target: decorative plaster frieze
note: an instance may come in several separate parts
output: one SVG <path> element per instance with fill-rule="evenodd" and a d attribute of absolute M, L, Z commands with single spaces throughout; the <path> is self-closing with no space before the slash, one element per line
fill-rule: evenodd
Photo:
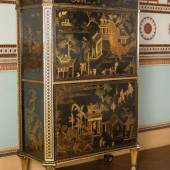
<path fill-rule="evenodd" d="M 0 63 L 0 71 L 4 71 L 15 70 L 17 69 L 17 64 L 15 63 Z"/>
<path fill-rule="evenodd" d="M 140 10 L 140 12 L 155 13 L 164 13 L 169 14 L 170 12 L 170 4 L 159 4 L 147 3 L 141 2 L 139 6 Z"/>
<path fill-rule="evenodd" d="M 166 44 L 155 44 L 149 45 L 141 44 L 139 49 L 140 57 L 140 65 L 147 65 L 164 64 L 170 64 L 170 45 Z"/>
<path fill-rule="evenodd" d="M 2 45 L 1 43 L 0 48 L 0 71 L 5 70 L 16 70 L 17 68 L 17 46 L 14 44 Z"/>
<path fill-rule="evenodd" d="M 139 30 L 140 28 L 140 34 L 143 39 L 148 40 L 152 40 L 156 34 L 156 24 L 153 18 L 149 17 L 145 17 L 141 20 Z"/>
<path fill-rule="evenodd" d="M 10 45 L 0 45 L 0 58 L 3 57 L 16 57 L 17 55 L 17 46 L 16 45 L 12 45 L 8 44 Z"/>
<path fill-rule="evenodd" d="M 152 44 L 146 45 L 142 45 L 141 43 L 139 50 L 140 54 L 147 54 L 145 55 L 152 54 L 170 54 L 170 45 L 164 44 L 165 45 L 161 44 L 157 44 L 153 45 L 155 44 L 151 45 Z"/>
<path fill-rule="evenodd" d="M 17 63 L 17 59 L 15 58 L 0 58 L 0 64 L 5 63 L 3 64 L 8 63 L 6 64 L 11 63 Z"/>
<path fill-rule="evenodd" d="M 154 58 L 144 57 L 140 57 L 140 61 L 139 59 L 140 65 L 153 65 L 166 64 L 170 64 L 170 58 L 160 58 L 162 57 L 158 58 Z"/>
<path fill-rule="evenodd" d="M 10 4 L 16 4 L 16 0 L 0 0 L 0 5 L 1 3 Z"/>
<path fill-rule="evenodd" d="M 138 2 L 143 3 L 147 3 L 158 4 L 159 2 L 159 0 L 141 0 Z"/>

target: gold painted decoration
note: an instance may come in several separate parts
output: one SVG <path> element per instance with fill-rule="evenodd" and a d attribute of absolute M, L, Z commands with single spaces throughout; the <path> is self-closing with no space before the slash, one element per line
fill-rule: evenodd
<path fill-rule="evenodd" d="M 20 98 L 19 102 L 21 106 L 20 113 L 21 138 L 20 147 L 21 154 L 41 161 L 46 169 L 55 169 L 58 165 L 81 158 L 103 154 L 119 149 L 137 146 L 137 121 L 138 113 L 137 104 L 138 100 L 137 87 L 137 26 L 138 20 L 137 9 L 137 1 L 131 0 L 66 0 L 62 1 L 58 0 L 22 0 L 19 9 L 18 7 L 20 34 L 19 50 L 18 66 L 19 70 Z"/>
<path fill-rule="evenodd" d="M 44 148 L 44 138 L 43 133 L 44 135 L 44 128 L 43 130 L 44 125 L 43 110 L 43 99 L 42 92 L 43 88 L 42 85 L 37 85 L 28 83 L 24 83 L 23 85 L 23 89 L 22 93 L 24 94 L 23 101 L 23 136 L 24 138 L 23 143 L 24 151 L 29 154 L 37 156 L 39 158 L 43 158 Z"/>
<path fill-rule="evenodd" d="M 55 103 L 55 144 L 56 158 L 60 160 L 65 159 L 72 159 L 76 157 L 88 154 L 97 153 L 130 145 L 134 144 L 136 142 L 137 114 L 137 108 L 136 103 L 137 99 L 136 82 L 134 81 L 124 82 L 107 82 L 78 84 L 64 85 L 56 85 L 54 89 Z"/>
<path fill-rule="evenodd" d="M 43 79 L 43 47 L 42 43 L 43 39 L 42 34 L 43 34 L 42 22 L 42 9 L 40 8 L 36 8 L 34 9 L 29 9 L 25 10 L 21 13 L 22 17 L 22 29 L 21 29 L 23 37 L 22 38 L 22 56 L 22 78 L 36 80 L 36 79 L 41 80 Z"/>
<path fill-rule="evenodd" d="M 56 49 L 54 52 L 55 62 L 54 64 L 55 80 L 61 80 L 90 79 L 106 77 L 116 77 L 125 76 L 136 75 L 137 49 L 137 41 L 136 36 L 137 28 L 136 26 L 137 22 L 137 18 L 136 13 L 121 13 L 110 12 L 106 13 L 98 11 L 70 10 L 58 10 L 56 13 Z"/>

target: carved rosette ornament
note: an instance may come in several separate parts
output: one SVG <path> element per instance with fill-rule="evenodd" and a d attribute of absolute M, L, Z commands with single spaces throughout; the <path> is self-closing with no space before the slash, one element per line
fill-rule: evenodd
<path fill-rule="evenodd" d="M 155 37 L 156 33 L 156 24 L 153 18 L 149 17 L 146 17 L 142 19 L 140 23 L 140 34 L 143 39 L 147 40 L 151 40 Z"/>

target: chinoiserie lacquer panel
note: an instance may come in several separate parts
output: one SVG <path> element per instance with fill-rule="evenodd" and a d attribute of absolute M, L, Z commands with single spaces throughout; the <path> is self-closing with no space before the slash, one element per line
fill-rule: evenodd
<path fill-rule="evenodd" d="M 43 159 L 44 155 L 44 120 L 43 107 L 44 109 L 43 102 L 43 85 L 30 83 L 23 83 L 23 89 L 22 93 L 24 94 L 23 99 L 23 149 L 26 153 L 42 159 Z"/>
<path fill-rule="evenodd" d="M 121 82 L 109 81 L 110 82 L 90 83 L 80 84 L 58 85 L 54 86 L 55 118 L 55 132 L 56 156 L 57 160 L 69 159 L 73 159 L 78 156 L 95 153 L 101 152 L 113 149 L 130 146 L 134 145 L 136 142 L 137 130 L 137 92 L 136 81 L 125 81 Z"/>
<path fill-rule="evenodd" d="M 39 6 L 39 8 L 37 8 L 21 10 L 22 25 L 21 29 L 22 33 L 22 44 L 21 48 L 22 56 L 22 77 L 23 79 L 42 80 L 43 78 L 43 54 L 42 35 L 42 10 Z"/>
<path fill-rule="evenodd" d="M 56 26 L 56 48 L 54 52 L 55 64 L 54 62 L 55 81 L 62 80 L 89 79 L 107 77 L 120 77 L 131 76 L 136 75 L 137 49 L 137 16 L 136 12 L 116 12 L 112 11 L 108 12 L 101 12 L 101 10 L 77 10 L 70 9 L 68 10 L 56 10 L 56 18 L 55 22 Z"/>
<path fill-rule="evenodd" d="M 65 163 L 65 160 L 107 153 L 109 151 L 136 146 L 137 140 L 137 117 L 138 113 L 137 84 L 137 25 L 138 21 L 137 4 L 137 0 L 54 0 L 54 2 L 47 0 L 22 0 L 20 8 L 21 52 L 21 67 L 22 111 L 22 133 L 21 135 L 23 146 L 20 151 L 24 154 L 42 161 L 46 165 L 56 165 L 60 162 Z"/>

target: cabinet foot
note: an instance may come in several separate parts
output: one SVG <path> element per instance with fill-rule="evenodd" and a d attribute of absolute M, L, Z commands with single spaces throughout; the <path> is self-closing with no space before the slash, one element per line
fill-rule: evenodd
<path fill-rule="evenodd" d="M 24 157 L 20 156 L 21 162 L 22 170 L 29 170 L 30 160 L 29 158 Z"/>
<path fill-rule="evenodd" d="M 130 149 L 131 157 L 131 170 L 137 170 L 137 160 L 138 154 L 140 147 L 138 144 L 137 147 L 132 149 Z"/>

